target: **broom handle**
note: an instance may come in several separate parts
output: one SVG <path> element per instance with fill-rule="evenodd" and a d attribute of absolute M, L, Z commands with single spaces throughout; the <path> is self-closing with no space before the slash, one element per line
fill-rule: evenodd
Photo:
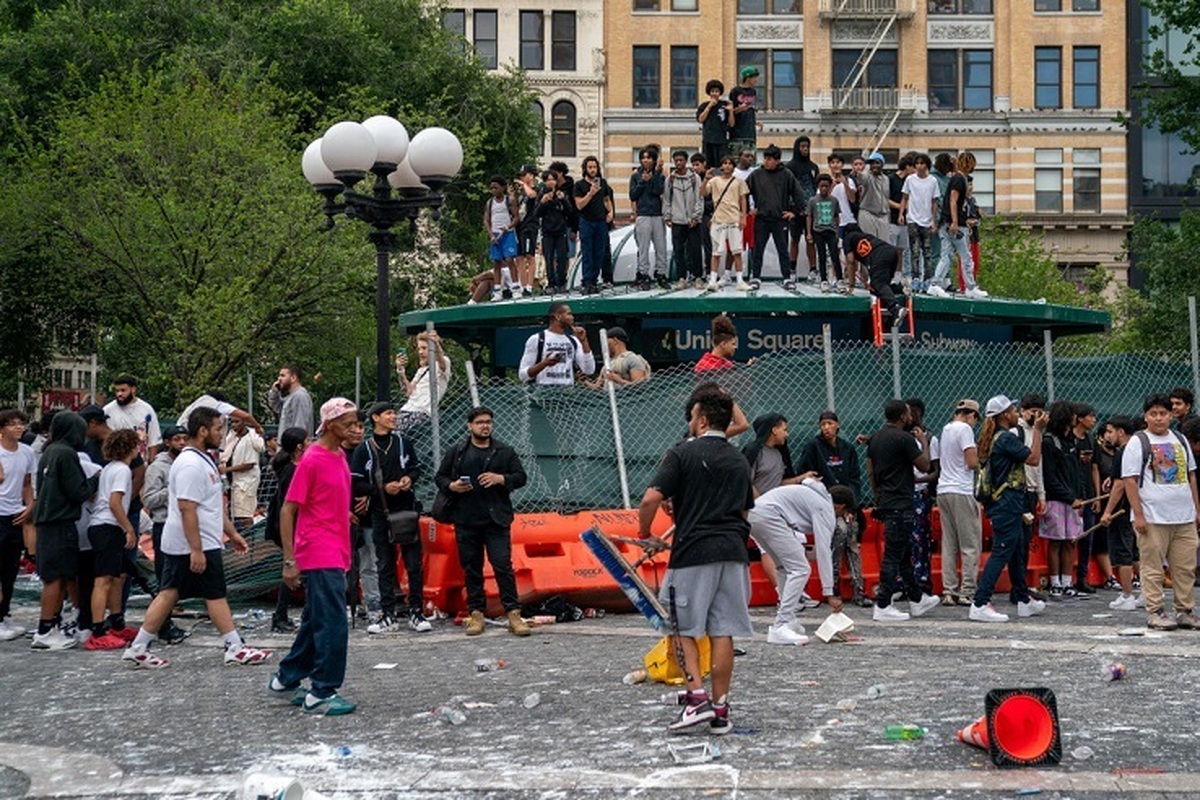
<path fill-rule="evenodd" d="M 631 566 L 633 570 L 637 569 L 645 562 L 654 556 L 647 551 L 636 561 Z M 673 524 L 661 537 L 664 541 L 671 538 L 675 530 L 675 526 Z M 643 540 L 628 540 L 632 543 L 641 545 L 644 544 Z M 614 541 L 621 541 L 621 539 L 614 539 Z"/>
<path fill-rule="evenodd" d="M 1104 523 L 1098 523 L 1084 531 L 1082 535 L 1087 535 L 1104 526 Z M 1121 510 L 1112 514 L 1111 520 L 1126 514 L 1125 510 Z"/>

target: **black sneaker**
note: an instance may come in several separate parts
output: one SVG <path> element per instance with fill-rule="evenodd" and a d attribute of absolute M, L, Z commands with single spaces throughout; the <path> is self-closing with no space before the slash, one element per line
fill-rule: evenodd
<path fill-rule="evenodd" d="M 522 290 L 522 297 L 527 298 L 532 298 L 533 294 L 532 290 L 528 288 Z"/>
<path fill-rule="evenodd" d="M 678 719 L 668 726 L 668 732 L 673 733 L 682 733 L 695 726 L 710 722 L 716 717 L 712 704 L 707 698 L 701 702 L 687 705 L 681 710 Z"/>
<path fill-rule="evenodd" d="M 169 621 L 164 628 L 159 634 L 159 639 L 168 645 L 172 645 L 180 643 L 189 637 L 191 633 Z"/>
<path fill-rule="evenodd" d="M 501 297 L 506 300 L 512 299 L 512 291 L 508 288 L 504 288 L 501 293 Z"/>
<path fill-rule="evenodd" d="M 1078 595 L 1095 595 L 1097 590 L 1085 582 L 1082 582 L 1073 587 Z"/>
<path fill-rule="evenodd" d="M 730 733 L 733 728 L 730 718 L 728 704 L 715 703 L 713 706 L 714 717 L 709 721 L 709 733 L 712 735 L 724 735 Z"/>
<path fill-rule="evenodd" d="M 664 275 L 659 275 L 655 277 L 655 281 L 658 287 L 663 290 L 667 290 L 670 289 L 670 284 L 668 278 Z"/>
<path fill-rule="evenodd" d="M 297 630 L 297 626 L 289 617 L 273 617 L 271 627 L 271 631 L 275 633 L 293 633 Z"/>

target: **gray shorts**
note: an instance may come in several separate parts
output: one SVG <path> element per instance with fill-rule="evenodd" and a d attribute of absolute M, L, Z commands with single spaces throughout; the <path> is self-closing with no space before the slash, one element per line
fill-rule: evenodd
<path fill-rule="evenodd" d="M 907 249 L 909 245 L 908 227 L 896 224 L 890 224 L 891 242 L 898 249 Z"/>
<path fill-rule="evenodd" d="M 710 636 L 751 637 L 753 633 L 748 607 L 750 596 L 749 565 L 739 562 L 726 561 L 668 570 L 659 595 L 660 600 L 670 613 L 670 587 L 675 586 L 675 601 L 679 635 L 700 639 L 706 634 Z"/>

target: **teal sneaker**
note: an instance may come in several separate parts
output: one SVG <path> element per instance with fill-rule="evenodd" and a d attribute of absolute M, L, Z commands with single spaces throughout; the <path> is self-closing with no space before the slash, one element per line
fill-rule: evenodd
<path fill-rule="evenodd" d="M 328 697 L 318 699 L 309 694 L 303 699 L 301 707 L 305 713 L 326 716 L 337 716 L 353 713 L 356 709 L 356 705 L 335 693 Z"/>

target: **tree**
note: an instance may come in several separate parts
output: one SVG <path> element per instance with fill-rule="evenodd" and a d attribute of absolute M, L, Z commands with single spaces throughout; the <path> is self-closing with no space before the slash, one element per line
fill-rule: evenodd
<path fill-rule="evenodd" d="M 1142 218 L 1136 221 L 1131 239 L 1131 254 L 1146 277 L 1144 289 L 1145 307 L 1131 322 L 1141 348 L 1187 353 L 1189 346 L 1187 296 L 1200 294 L 1200 211 L 1184 210 L 1178 225 L 1168 225 L 1155 218 Z"/>
<path fill-rule="evenodd" d="M 1142 66 L 1150 84 L 1141 86 L 1143 102 L 1138 124 L 1157 128 L 1165 133 L 1178 134 L 1193 152 L 1200 152 L 1200 82 L 1196 78 L 1200 65 L 1200 49 L 1195 35 L 1200 29 L 1200 0 L 1142 0 L 1141 4 L 1153 21 L 1147 33 L 1152 46 Z M 1167 50 L 1168 35 L 1178 49 Z"/>
<path fill-rule="evenodd" d="M 199 73 L 182 82 L 173 73 L 135 72 L 128 77 L 105 79 L 96 93 L 81 104 L 63 104 L 45 145 L 30 155 L 22 194 L 31 210 L 27 224 L 50 235 L 52 267 L 70 275 L 87 294 L 104 326 L 106 364 L 111 370 L 152 371 L 164 385 L 155 398 L 166 405 L 220 385 L 257 360 L 285 355 L 293 341 L 309 337 L 339 338 L 340 320 L 370 294 L 370 256 L 348 232 L 320 233 L 317 207 L 295 167 L 292 121 L 277 114 L 273 89 L 230 81 L 219 85 Z"/>

